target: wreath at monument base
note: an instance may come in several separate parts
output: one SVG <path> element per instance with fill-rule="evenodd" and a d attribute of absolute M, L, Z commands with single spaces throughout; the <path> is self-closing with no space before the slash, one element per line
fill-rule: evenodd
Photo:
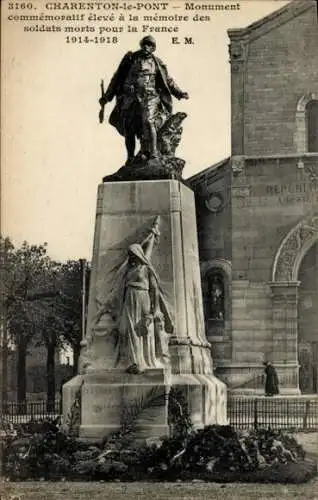
<path fill-rule="evenodd" d="M 305 458 L 305 452 L 293 437 L 284 432 L 267 430 L 256 430 L 237 432 L 229 426 L 212 425 L 197 431 L 190 430 L 188 435 L 181 431 L 169 437 L 152 441 L 137 447 L 126 448 L 122 445 L 125 441 L 119 433 L 116 440 L 106 440 L 103 445 L 85 443 L 70 435 L 56 422 L 32 422 L 20 426 L 15 437 L 10 436 L 5 442 L 3 472 L 7 480 L 20 481 L 28 479 L 90 481 L 200 481 L 215 482 L 304 483 L 317 475 L 317 465 L 315 461 Z"/>

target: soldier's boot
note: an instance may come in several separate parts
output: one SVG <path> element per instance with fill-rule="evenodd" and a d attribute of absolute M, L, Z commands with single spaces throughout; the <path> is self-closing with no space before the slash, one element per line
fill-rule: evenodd
<path fill-rule="evenodd" d="M 150 138 L 149 136 L 150 142 L 149 140 L 150 152 L 150 159 L 156 159 L 159 157 L 159 153 L 157 147 L 157 132 L 154 124 L 150 122 L 149 126 Z"/>
<path fill-rule="evenodd" d="M 130 135 L 126 135 L 125 139 L 125 143 L 127 151 L 127 156 L 126 165 L 130 165 L 134 158 L 135 146 L 135 137 L 136 136 L 128 134 Z"/>

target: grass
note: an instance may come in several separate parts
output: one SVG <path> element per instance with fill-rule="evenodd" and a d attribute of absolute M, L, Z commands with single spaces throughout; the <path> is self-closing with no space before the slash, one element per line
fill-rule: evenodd
<path fill-rule="evenodd" d="M 318 479 L 316 478 L 308 483 L 299 485 L 249 484 L 223 484 L 195 482 L 189 483 L 81 483 L 60 482 L 58 483 L 38 482 L 14 483 L 0 483 L 0 500 L 59 500 L 64 498 L 68 500 L 126 500 L 130 499 L 139 500 L 166 500 L 170 498 L 174 500 L 263 500 L 273 499 L 318 500 Z"/>
<path fill-rule="evenodd" d="M 302 445 L 306 452 L 306 456 L 307 456 L 314 459 L 318 462 L 318 433 L 316 432 L 297 432 L 299 433 L 295 433 L 294 437 L 295 437 L 298 443 Z M 318 500 L 318 494 L 317 496 L 317 500 Z"/>

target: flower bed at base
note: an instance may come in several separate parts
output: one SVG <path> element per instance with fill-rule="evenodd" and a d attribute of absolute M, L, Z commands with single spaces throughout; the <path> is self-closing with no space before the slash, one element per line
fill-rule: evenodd
<path fill-rule="evenodd" d="M 127 436 L 118 435 L 108 439 L 101 445 L 93 445 L 85 443 L 67 434 L 66 430 L 55 422 L 32 422 L 17 429 L 17 436 L 8 436 L 3 456 L 4 460 L 4 474 L 10 481 L 20 481 L 32 479 L 59 480 L 64 478 L 75 481 L 188 481 L 197 480 L 215 482 L 303 483 L 317 475 L 317 465 L 314 461 L 305 459 L 305 452 L 293 437 L 284 432 L 260 429 L 239 432 L 228 426 L 209 426 L 197 431 L 189 430 L 185 433 L 179 433 L 168 438 L 153 440 L 137 448 L 133 448 Z"/>

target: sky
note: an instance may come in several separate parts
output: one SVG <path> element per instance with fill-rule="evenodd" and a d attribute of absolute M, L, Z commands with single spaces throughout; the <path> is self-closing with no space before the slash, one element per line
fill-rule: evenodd
<path fill-rule="evenodd" d="M 189 15 L 190 21 L 169 22 L 169 27 L 179 26 L 179 33 L 153 33 L 157 42 L 157 54 L 167 66 L 170 74 L 181 88 L 189 93 L 189 100 L 174 101 L 174 111 L 185 111 L 188 115 L 184 123 L 184 132 L 176 154 L 187 162 L 183 176 L 187 178 L 230 155 L 230 72 L 227 30 L 246 26 L 288 3 L 280 0 L 242 0 L 238 10 L 226 11 L 186 11 L 184 0 L 171 0 L 166 10 L 153 11 L 153 2 L 144 2 L 140 10 L 136 10 L 137 0 L 128 0 L 125 4 L 136 4 L 134 10 L 122 11 L 125 19 L 120 21 L 116 10 L 51 10 L 57 3 L 44 0 L 33 0 L 31 10 L 21 8 L 23 2 L 10 2 L 2 0 L 1 37 L 1 58 L 2 74 L 1 99 L 1 234 L 10 237 L 17 246 L 25 239 L 32 244 L 48 243 L 48 253 L 52 258 L 60 260 L 84 258 L 91 259 L 94 228 L 97 187 L 104 175 L 117 171 L 125 161 L 124 139 L 106 122 L 115 102 L 108 104 L 105 110 L 105 123 L 99 125 L 98 116 L 101 78 L 107 85 L 125 52 L 139 49 L 139 40 L 149 32 L 142 32 L 142 25 L 167 26 L 164 22 L 143 22 L 142 15 Z M 85 14 L 85 19 L 79 22 L 67 21 L 42 22 L 17 20 L 19 15 L 41 14 L 53 15 Z M 74 34 L 74 42 L 66 43 L 65 26 L 91 27 L 95 32 Z M 116 21 L 102 18 L 94 22 L 87 19 L 88 14 L 103 16 L 116 15 Z M 61 27 L 61 31 L 34 31 L 44 25 Z M 196 4 L 238 4 L 225 0 L 200 2 Z M 124 27 L 121 33 L 98 33 L 119 26 Z M 108 43 L 100 37 L 117 36 L 117 43 Z M 197 14 L 210 19 L 195 21 L 191 18 Z M 184 37 L 192 37 L 194 44 L 183 44 Z M 181 44 L 172 44 L 172 36 L 178 35 Z M 137 27 L 138 32 L 128 32 L 127 24 Z M 90 43 L 79 43 L 85 35 L 92 39 Z M 130 12 L 139 17 L 138 21 L 129 21 Z M 32 31 L 24 31 L 25 25 L 32 27 Z M 11 3 L 15 9 L 9 9 Z"/>

